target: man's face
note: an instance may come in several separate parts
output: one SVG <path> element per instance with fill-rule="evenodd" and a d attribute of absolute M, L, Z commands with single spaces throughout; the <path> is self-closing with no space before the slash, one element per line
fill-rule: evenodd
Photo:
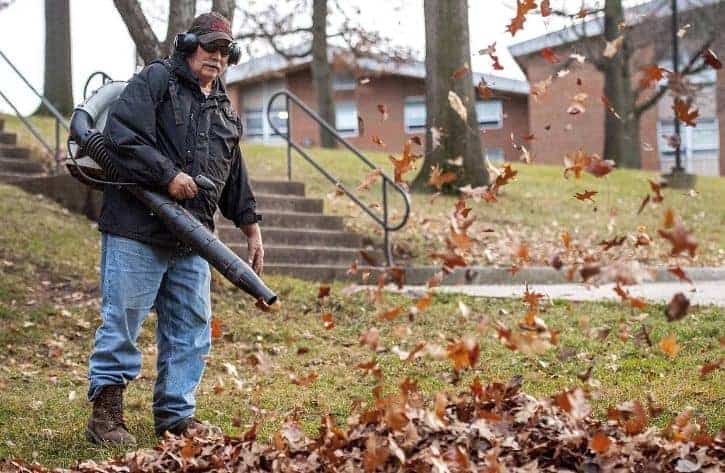
<path fill-rule="evenodd" d="M 202 86 L 206 86 L 211 83 L 224 72 L 228 64 L 228 50 L 229 42 L 224 40 L 220 40 L 205 44 L 200 44 L 196 49 L 194 53 L 189 56 L 188 60 L 190 68 L 197 77 Z M 226 55 L 221 54 L 226 51 Z"/>

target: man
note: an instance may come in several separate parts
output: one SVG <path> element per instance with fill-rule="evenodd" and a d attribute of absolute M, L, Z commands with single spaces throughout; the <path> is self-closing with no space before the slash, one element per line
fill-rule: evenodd
<path fill-rule="evenodd" d="M 195 392 L 204 372 L 205 358 L 210 348 L 210 271 L 208 263 L 177 240 L 156 216 L 122 188 L 106 186 L 99 224 L 102 237 L 101 269 L 102 323 L 96 333 L 94 349 L 89 361 L 89 400 L 94 403 L 86 432 L 87 438 L 94 443 L 135 444 L 135 438 L 127 430 L 123 416 L 123 392 L 128 382 L 138 376 L 141 366 L 141 353 L 135 344 L 141 327 L 152 306 L 157 314 L 157 376 L 153 396 L 154 431 L 160 436 L 167 430 L 175 434 L 205 426 L 195 418 Z M 208 227 L 213 229 L 213 216 L 217 208 L 240 228 L 247 238 L 250 262 L 257 273 L 261 275 L 264 254 L 254 196 L 238 145 L 242 131 L 239 118 L 233 110 L 220 78 L 227 66 L 232 39 L 230 23 L 216 12 L 197 16 L 189 31 L 199 40 L 184 50 L 178 45 L 171 58 L 153 62 L 132 78 L 110 111 L 104 132 L 105 143 L 121 178 L 170 195 Z M 192 176 L 205 175 L 216 184 L 216 190 L 198 189 Z"/>

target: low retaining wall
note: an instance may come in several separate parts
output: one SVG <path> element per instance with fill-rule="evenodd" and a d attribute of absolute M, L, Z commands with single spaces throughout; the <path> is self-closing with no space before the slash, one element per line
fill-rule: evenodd
<path fill-rule="evenodd" d="M 100 214 L 103 193 L 81 183 L 68 174 L 60 174 L 60 175 L 32 178 L 14 182 L 12 183 L 30 193 L 36 194 L 40 194 L 53 200 L 69 210 L 84 215 L 88 218 L 95 221 Z"/>

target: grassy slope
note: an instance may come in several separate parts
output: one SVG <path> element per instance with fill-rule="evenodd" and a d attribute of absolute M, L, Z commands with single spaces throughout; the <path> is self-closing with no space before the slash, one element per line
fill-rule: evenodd
<path fill-rule="evenodd" d="M 375 325 L 381 330 L 381 346 L 387 348 L 376 356 L 385 376 L 385 390 L 393 390 L 407 376 L 416 380 L 425 392 L 464 389 L 475 375 L 486 381 L 507 379 L 515 374 L 523 374 L 525 390 L 536 395 L 549 395 L 580 383 L 575 375 L 594 363 L 593 379 L 601 384 L 600 399 L 594 402 L 597 416 L 602 416 L 607 405 L 633 398 L 643 399 L 649 391 L 666 412 L 654 421 L 660 427 L 686 406 L 693 405 L 713 430 L 725 427 L 722 393 L 725 389 L 725 372 L 719 370 L 700 380 L 697 366 L 725 355 L 719 341 L 725 336 L 720 309 L 696 307 L 684 321 L 667 325 L 660 306 L 649 306 L 645 312 L 633 311 L 618 304 L 566 303 L 545 304 L 541 315 L 548 325 L 562 330 L 561 346 L 533 359 L 505 349 L 488 330 L 477 336 L 482 352 L 476 369 L 466 374 L 458 386 L 452 386 L 450 362 L 421 359 L 406 364 L 390 351 L 394 345 L 409 351 L 420 339 L 446 346 L 447 340 L 474 333 L 481 316 L 512 326 L 526 311 L 519 300 L 474 299 L 449 295 L 435 296 L 433 305 L 410 323 L 404 316 L 388 323 L 375 320 L 376 309 L 364 293 L 343 298 L 340 283 L 333 286 L 331 301 L 319 306 L 316 285 L 280 277 L 267 280 L 280 293 L 284 305 L 278 314 L 259 313 L 247 297 L 225 286 L 214 292 L 214 316 L 224 323 L 225 336 L 215 341 L 198 398 L 199 416 L 221 425 L 228 433 L 237 434 L 243 430 L 233 426 L 235 416 L 244 426 L 259 420 L 262 436 L 269 437 L 286 415 L 297 414 L 310 434 L 316 430 L 321 415 L 330 412 L 344 418 L 355 399 L 369 400 L 375 381 L 352 366 L 371 359 L 371 353 L 356 344 L 361 331 Z M 50 466 L 66 466 L 78 459 L 102 459 L 122 451 L 87 445 L 82 434 L 88 413 L 86 366 L 98 320 L 97 279 L 98 234 L 86 219 L 66 213 L 57 206 L 6 186 L 0 186 L 0 212 L 4 217 L 0 232 L 0 347 L 0 458 L 17 457 L 34 458 Z M 144 447 L 153 447 L 151 403 L 155 359 L 153 338 L 155 321 L 153 314 L 140 335 L 139 346 L 144 354 L 142 374 L 128 389 L 127 414 L 128 425 Z M 654 343 L 673 332 L 683 350 L 672 360 L 656 348 L 646 348 L 617 338 L 620 321 L 633 335 L 643 323 L 651 325 Z M 262 351 L 275 366 L 268 374 L 259 374 L 248 362 L 249 355 Z M 614 328 L 605 342 L 583 334 L 585 326 Z M 320 377 L 306 388 L 291 384 L 288 374 L 304 375 L 314 372 Z M 410 303 L 405 296 L 385 295 L 385 308 Z M 336 327 L 326 331 L 319 317 L 328 310 L 334 314 Z M 223 364 L 229 363 L 238 370 L 241 383 L 238 389 Z M 457 308 L 460 299 L 473 310 L 468 318 L 461 317 Z M 564 347 L 576 350 L 576 356 L 562 360 L 557 356 Z"/>
<path fill-rule="evenodd" d="M 693 230 L 700 245 L 695 259 L 680 258 L 672 261 L 683 265 L 711 265 L 720 266 L 725 264 L 725 224 L 725 179 L 700 177 L 697 184 L 698 195 L 693 197 L 682 191 L 664 190 L 665 200 L 662 204 L 647 206 L 641 216 L 635 215 L 643 198 L 650 190 L 646 179 L 657 179 L 657 173 L 643 171 L 617 170 L 602 180 L 586 175 L 580 180 L 562 178 L 563 167 L 512 163 L 519 174 L 514 182 L 504 188 L 498 202 L 491 204 L 469 202 L 477 219 L 469 234 L 481 238 L 473 264 L 509 264 L 510 250 L 518 241 L 529 245 L 534 263 L 545 264 L 554 247 L 560 247 L 560 235 L 565 230 L 571 233 L 575 245 L 595 246 L 600 240 L 628 234 L 633 240 L 640 225 L 654 239 L 654 246 L 631 251 L 629 255 L 654 264 L 666 264 L 670 244 L 656 236 L 665 207 L 672 207 L 688 228 Z M 442 196 L 432 199 L 429 194 L 413 194 L 412 217 L 408 225 L 394 235 L 394 241 L 406 245 L 417 263 L 430 264 L 428 254 L 442 249 L 442 239 L 447 230 L 445 217 L 452 209 L 457 198 Z M 347 223 L 353 230 L 380 235 L 379 227 L 365 214 L 344 197 L 328 198 L 335 187 L 298 155 L 293 155 L 293 179 L 305 182 L 308 196 L 325 198 L 325 212 L 347 216 Z M 244 143 L 242 148 L 250 173 L 255 179 L 287 179 L 286 148 Z M 311 149 L 313 157 L 354 191 L 370 170 L 348 151 Z M 392 166 L 387 155 L 394 154 L 399 158 L 402 150 L 383 150 L 365 153 L 371 160 L 392 176 Z M 6 129 L 19 131 L 21 142 L 28 143 L 32 140 L 16 118 L 6 116 Z M 373 204 L 381 202 L 379 183 L 361 194 L 363 200 Z M 597 190 L 596 205 L 574 199 L 573 194 L 586 190 Z M 400 221 L 402 201 L 397 194 L 391 194 L 392 221 Z M 50 138 L 53 132 L 53 122 L 49 119 L 33 118 Z M 483 233 L 482 229 L 494 229 L 494 233 Z M 413 171 L 404 177 L 413 178 Z"/>

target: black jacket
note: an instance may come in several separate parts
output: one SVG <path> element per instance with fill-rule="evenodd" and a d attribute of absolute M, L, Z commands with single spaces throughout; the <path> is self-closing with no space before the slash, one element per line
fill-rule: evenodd
<path fill-rule="evenodd" d="M 213 231 L 213 216 L 218 206 L 223 215 L 237 225 L 254 223 L 262 218 L 255 213 L 256 203 L 239 146 L 242 129 L 240 119 L 232 108 L 224 87 L 219 79 L 214 82 L 212 94 L 205 98 L 196 78 L 182 55 L 175 55 L 168 59 L 153 62 L 133 76 L 119 98 L 111 107 L 104 131 L 105 144 L 122 180 L 133 182 L 165 194 L 168 184 L 178 172 L 182 171 L 191 176 L 202 174 L 214 181 L 217 191 L 208 191 L 200 188 L 196 197 L 178 202 Z M 106 185 L 99 222 L 99 230 L 155 245 L 170 247 L 181 246 L 177 239 L 168 231 L 163 223 L 122 187 Z"/>

